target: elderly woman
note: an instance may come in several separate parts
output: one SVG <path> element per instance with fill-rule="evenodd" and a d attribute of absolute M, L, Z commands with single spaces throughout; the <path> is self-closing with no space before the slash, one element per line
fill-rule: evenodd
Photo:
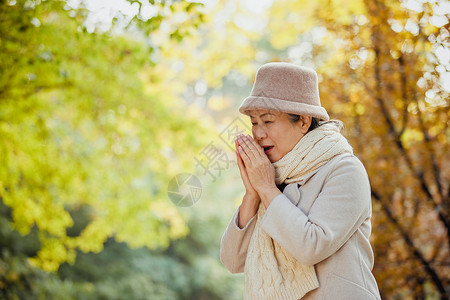
<path fill-rule="evenodd" d="M 368 177 L 363 165 L 353 153 L 351 147 L 340 132 L 342 127 L 340 121 L 330 121 L 327 112 L 320 104 L 317 75 L 313 70 L 287 63 L 267 63 L 258 70 L 251 94 L 240 106 L 239 111 L 251 117 L 253 137 L 241 135 L 236 138 L 237 162 L 246 191 L 241 204 L 233 216 L 222 238 L 221 245 L 221 262 L 233 273 L 245 272 L 245 299 L 346 299 L 381 299 L 372 271 L 374 259 L 369 239 L 371 231 L 371 195 Z"/>

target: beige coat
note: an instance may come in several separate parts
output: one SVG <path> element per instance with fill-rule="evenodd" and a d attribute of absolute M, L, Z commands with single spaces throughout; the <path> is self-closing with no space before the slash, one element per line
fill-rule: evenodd
<path fill-rule="evenodd" d="M 320 286 L 304 296 L 302 300 L 318 299 L 323 300 L 359 300 L 380 299 L 377 283 L 371 271 L 375 262 L 369 239 L 371 231 L 371 195 L 368 177 L 364 167 L 357 157 L 351 154 L 343 154 L 336 157 L 323 166 L 301 186 L 297 183 L 288 184 L 282 193 L 274 198 L 261 221 L 262 228 L 275 240 L 304 265 L 314 265 Z M 223 264 L 233 273 L 243 273 L 248 246 L 255 224 L 255 215 L 242 230 L 237 225 L 238 208 L 231 220 L 221 240 L 220 256 Z"/>

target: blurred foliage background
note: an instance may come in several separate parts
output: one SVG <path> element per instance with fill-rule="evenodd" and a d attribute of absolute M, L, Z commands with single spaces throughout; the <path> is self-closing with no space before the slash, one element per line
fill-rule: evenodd
<path fill-rule="evenodd" d="M 448 299 L 450 294 L 449 224 L 450 220 L 449 158 L 448 153 L 450 72 L 449 27 L 450 3 L 446 1 L 339 0 L 297 1 L 244 0 L 194 2 L 182 1 L 86 1 L 0 0 L 0 299 L 242 299 L 243 275 L 231 275 L 221 264 L 219 258 L 220 237 L 244 193 L 232 148 L 223 137 L 232 123 L 248 129 L 250 122 L 236 111 L 241 102 L 250 92 L 256 70 L 261 64 L 272 61 L 287 61 L 314 68 L 319 72 L 321 101 L 332 117 L 343 121 L 356 154 L 367 168 L 372 185 L 374 270 L 383 299 Z M 175 206 L 168 197 L 168 183 L 179 173 L 195 174 L 201 181 L 201 197 L 194 205 L 186 207 Z M 204 170 L 197 159 L 211 150 L 221 158 L 222 168 Z"/>

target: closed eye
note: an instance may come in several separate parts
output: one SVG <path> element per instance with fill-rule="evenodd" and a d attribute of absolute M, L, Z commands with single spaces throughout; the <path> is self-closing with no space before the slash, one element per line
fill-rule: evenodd
<path fill-rule="evenodd" d="M 268 124 L 266 123 L 272 123 L 272 121 L 265 121 L 264 123 Z M 257 123 L 252 123 L 253 126 L 257 125 Z"/>

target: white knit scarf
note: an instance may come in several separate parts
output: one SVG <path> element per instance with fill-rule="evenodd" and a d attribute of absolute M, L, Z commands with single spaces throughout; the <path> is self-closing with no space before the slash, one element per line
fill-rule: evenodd
<path fill-rule="evenodd" d="M 306 293 L 319 287 L 319 283 L 313 266 L 304 266 L 265 232 L 259 224 L 266 211 L 262 202 L 259 207 L 255 226 L 248 249 L 245 265 L 245 299 L 290 299 L 294 300 L 302 298 Z M 303 185 L 306 179 L 316 172 L 319 168 L 336 156 L 343 153 L 353 153 L 352 148 L 341 134 L 342 124 L 331 120 L 322 124 L 302 137 L 292 150 L 285 155 L 278 161 L 273 163 L 275 168 L 276 184 L 298 182 Z"/>

